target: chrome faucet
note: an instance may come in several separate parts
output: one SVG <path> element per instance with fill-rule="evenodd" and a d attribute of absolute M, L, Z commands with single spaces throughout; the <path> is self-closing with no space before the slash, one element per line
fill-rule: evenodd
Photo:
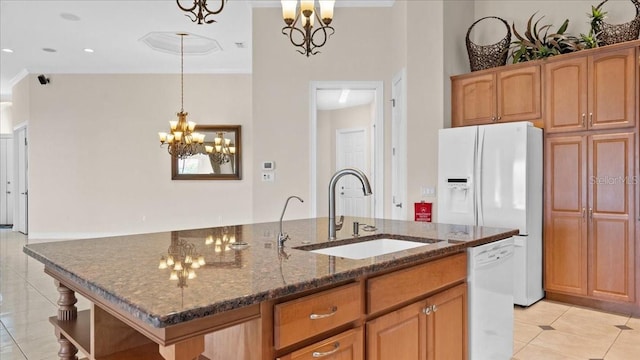
<path fill-rule="evenodd" d="M 367 196 L 372 194 L 371 186 L 367 177 L 362 171 L 354 168 L 345 168 L 335 173 L 331 179 L 329 185 L 329 228 L 328 232 L 329 240 L 336 240 L 336 231 L 342 228 L 344 216 L 340 216 L 340 221 L 336 224 L 335 203 L 335 191 L 338 180 L 345 175 L 352 175 L 358 178 L 362 184 L 364 195 Z"/>
<path fill-rule="evenodd" d="M 303 199 L 297 196 L 289 196 L 286 201 L 280 218 L 279 227 L 279 232 L 277 240 L 278 248 L 282 248 L 284 246 L 284 242 L 289 239 L 289 238 L 288 234 L 284 233 L 283 232 L 282 227 L 282 223 L 285 212 L 290 199 L 295 198 L 299 200 L 299 201 L 303 203 L 304 201 Z"/>

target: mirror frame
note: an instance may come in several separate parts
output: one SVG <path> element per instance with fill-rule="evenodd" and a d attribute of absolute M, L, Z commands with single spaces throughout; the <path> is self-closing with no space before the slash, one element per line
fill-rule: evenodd
<path fill-rule="evenodd" d="M 171 157 L 171 166 L 172 180 L 241 180 L 242 168 L 242 150 L 241 125 L 196 125 L 195 131 L 202 132 L 235 132 L 236 160 L 235 172 L 231 174 L 178 174 L 178 158 Z"/>

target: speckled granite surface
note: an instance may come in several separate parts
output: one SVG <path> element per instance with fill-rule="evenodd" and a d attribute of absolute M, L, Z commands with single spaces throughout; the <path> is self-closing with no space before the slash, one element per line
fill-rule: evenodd
<path fill-rule="evenodd" d="M 283 250 L 279 250 L 275 241 L 278 230 L 278 222 L 93 239 L 34 244 L 24 246 L 24 252 L 65 276 L 88 292 L 105 299 L 113 305 L 156 327 L 163 327 L 249 305 L 360 276 L 424 261 L 429 258 L 460 252 L 467 248 L 515 235 L 515 230 L 468 226 L 374 219 L 361 219 L 346 218 L 343 227 L 334 243 L 351 242 L 352 224 L 354 220 L 375 226 L 376 231 L 364 231 L 362 225 L 359 240 L 384 237 L 409 238 L 433 243 L 426 246 L 359 260 L 330 257 L 301 250 L 295 247 L 322 247 L 322 243 L 327 242 L 327 218 L 285 221 L 282 228 L 290 237 Z M 170 270 L 158 268 L 160 258 L 167 255 L 172 238 L 184 240 L 194 245 L 197 251 L 205 257 L 206 265 L 195 270 L 197 277 L 187 281 L 187 286 L 180 288 L 177 281 L 169 279 Z M 240 250 L 233 250 L 233 238 L 235 243 L 246 242 L 248 246 Z"/>

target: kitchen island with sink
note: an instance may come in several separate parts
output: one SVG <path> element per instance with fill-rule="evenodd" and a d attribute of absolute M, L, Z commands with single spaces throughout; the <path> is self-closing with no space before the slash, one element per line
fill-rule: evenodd
<path fill-rule="evenodd" d="M 318 358 L 333 359 L 466 358 L 466 274 L 467 268 L 466 249 L 513 236 L 518 230 L 457 225 L 346 217 L 345 224 L 360 222 L 360 236 L 351 236 L 351 225 L 338 232 L 337 240 L 327 241 L 327 218 L 284 221 L 282 229 L 290 235 L 283 248 L 277 245 L 278 222 L 25 245 L 24 252 L 44 264 L 46 273 L 54 279 L 60 293 L 58 315 L 50 318 L 60 343 L 59 358 L 120 359 L 294 359 Z M 361 257 L 357 247 L 335 247 L 386 238 L 375 254 Z M 403 250 L 383 248 L 396 239 L 418 243 Z M 76 311 L 76 292 L 91 301 L 91 309 Z"/>

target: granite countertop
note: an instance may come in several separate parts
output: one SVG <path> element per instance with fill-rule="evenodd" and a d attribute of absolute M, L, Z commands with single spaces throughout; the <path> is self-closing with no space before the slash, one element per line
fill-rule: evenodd
<path fill-rule="evenodd" d="M 327 241 L 328 218 L 283 221 L 283 231 L 291 236 L 283 249 L 278 249 L 276 240 L 280 224 L 276 222 L 92 239 L 33 244 L 24 246 L 24 252 L 62 275 L 94 296 L 103 298 L 114 306 L 155 327 L 164 327 L 193 319 L 215 314 L 369 274 L 424 261 L 433 258 L 464 251 L 467 247 L 479 245 L 516 235 L 516 230 L 458 225 L 361 218 L 345 218 L 344 226 L 331 246 L 339 242 L 352 242 L 352 221 L 361 222 L 360 240 L 381 237 L 406 238 L 431 244 L 385 255 L 356 260 L 317 254 L 295 248 L 320 246 Z M 196 277 L 179 286 L 180 281 L 170 279 L 171 269 L 159 269 L 160 258 L 167 257 L 170 246 L 181 243 L 191 244 L 199 255 L 203 256 L 206 264 L 195 270 Z M 373 225 L 376 230 L 367 232 L 362 224 Z M 244 242 L 246 246 L 233 246 Z"/>

